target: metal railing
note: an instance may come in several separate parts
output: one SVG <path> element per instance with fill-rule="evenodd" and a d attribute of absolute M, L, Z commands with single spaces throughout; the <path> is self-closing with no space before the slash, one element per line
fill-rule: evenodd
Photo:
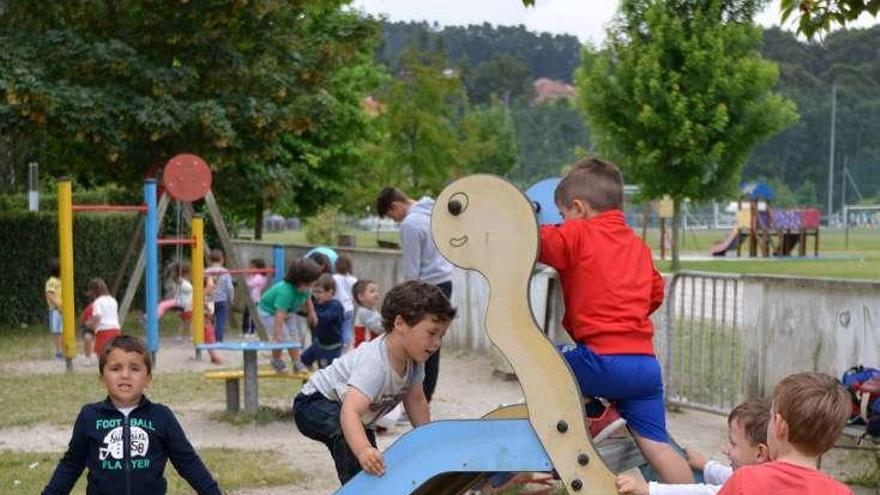
<path fill-rule="evenodd" d="M 742 284 L 740 276 L 694 272 L 679 272 L 672 277 L 668 285 L 662 334 L 657 340 L 657 355 L 663 357 L 663 365 L 666 400 L 668 404 L 725 414 L 742 400 L 743 380 Z"/>

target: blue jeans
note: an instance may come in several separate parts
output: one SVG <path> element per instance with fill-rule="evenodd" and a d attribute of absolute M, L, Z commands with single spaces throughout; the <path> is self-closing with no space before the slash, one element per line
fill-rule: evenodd
<path fill-rule="evenodd" d="M 217 342 L 223 342 L 225 327 L 230 305 L 228 301 L 215 301 L 214 306 L 215 337 Z"/>
<path fill-rule="evenodd" d="M 353 310 L 349 311 L 344 311 L 344 317 L 342 331 L 342 339 L 343 347 L 350 345 L 353 341 L 353 317 L 354 311 Z"/>
<path fill-rule="evenodd" d="M 294 420 L 299 431 L 308 438 L 324 443 L 331 452 L 340 482 L 344 484 L 361 471 L 361 467 L 355 455 L 351 450 L 346 441 L 343 434 L 340 421 L 341 403 L 329 400 L 319 392 L 306 395 L 301 393 L 296 396 L 293 405 Z M 366 429 L 366 434 L 369 442 L 375 449 L 376 443 L 374 430 Z"/>
<path fill-rule="evenodd" d="M 323 369 L 330 365 L 333 361 L 341 356 L 342 344 L 333 349 L 328 349 L 320 346 L 317 342 L 313 342 L 311 346 L 302 353 L 301 358 L 302 363 L 307 366 L 311 366 L 312 363 L 317 362 L 319 368 Z"/>

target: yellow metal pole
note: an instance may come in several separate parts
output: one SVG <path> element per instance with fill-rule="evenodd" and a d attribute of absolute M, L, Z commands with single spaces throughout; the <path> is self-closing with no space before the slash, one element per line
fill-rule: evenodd
<path fill-rule="evenodd" d="M 76 356 L 75 323 L 75 302 L 73 248 L 73 224 L 72 191 L 71 181 L 65 177 L 58 181 L 58 221 L 59 243 L 59 259 L 62 289 L 61 293 L 62 309 L 62 341 L 63 353 L 66 359 L 68 370 L 72 370 L 72 359 Z"/>
<path fill-rule="evenodd" d="M 191 268 L 193 291 L 193 303 L 191 325 L 193 344 L 197 345 L 204 343 L 204 325 L 205 323 L 204 312 L 204 220 L 200 215 L 193 215 L 191 223 L 191 229 L 195 244 L 191 246 Z"/>

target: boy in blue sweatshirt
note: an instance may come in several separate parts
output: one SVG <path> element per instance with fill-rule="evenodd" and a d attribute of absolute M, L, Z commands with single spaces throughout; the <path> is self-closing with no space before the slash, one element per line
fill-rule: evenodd
<path fill-rule="evenodd" d="M 167 485 L 164 475 L 165 463 L 170 459 L 178 473 L 201 495 L 221 495 L 220 489 L 189 442 L 171 410 L 163 405 L 150 402 L 142 393 L 151 380 L 151 357 L 144 343 L 137 337 L 122 335 L 114 338 L 102 350 L 99 362 L 100 377 L 108 392 L 108 396 L 104 401 L 85 405 L 78 415 L 69 446 L 42 495 L 70 494 L 84 468 L 88 468 L 87 495 L 161 495 L 166 493 Z"/>
<path fill-rule="evenodd" d="M 340 357 L 343 345 L 342 338 L 345 311 L 340 301 L 334 298 L 335 294 L 336 284 L 332 275 L 325 273 L 319 277 L 312 289 L 314 311 L 309 314 L 309 324 L 312 329 L 312 344 L 302 355 L 301 359 L 303 364 L 310 367 L 314 362 L 318 362 L 318 367 L 322 369 L 330 365 L 336 358 Z"/>

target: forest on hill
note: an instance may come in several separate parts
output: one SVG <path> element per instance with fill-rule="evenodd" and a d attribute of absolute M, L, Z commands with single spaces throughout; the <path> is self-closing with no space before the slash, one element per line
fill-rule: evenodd
<path fill-rule="evenodd" d="M 775 186 L 783 204 L 826 205 L 827 199 L 832 98 L 834 92 L 836 101 L 835 118 L 834 197 L 835 209 L 839 208 L 844 196 L 847 203 L 880 203 L 880 31 L 880 25 L 865 29 L 845 29 L 830 33 L 820 42 L 807 42 L 797 39 L 793 33 L 775 28 L 765 30 L 761 51 L 763 56 L 777 64 L 780 74 L 777 91 L 796 103 L 800 118 L 796 124 L 758 146 L 752 153 L 743 172 L 743 179 L 766 179 Z M 394 75 L 402 52 L 408 47 L 444 55 L 450 65 L 460 71 L 465 92 L 472 105 L 489 105 L 494 97 L 506 103 L 512 114 L 516 132 L 517 162 L 509 173 L 510 178 L 525 184 L 558 173 L 563 166 L 576 158 L 577 149 L 590 151 L 589 131 L 575 108 L 564 100 L 542 105 L 533 105 L 533 81 L 542 77 L 571 83 L 573 72 L 580 63 L 580 41 L 574 36 L 532 32 L 521 26 L 493 26 L 488 24 L 443 27 L 425 22 L 384 22 L 382 39 L 377 50 L 377 59 Z"/>

